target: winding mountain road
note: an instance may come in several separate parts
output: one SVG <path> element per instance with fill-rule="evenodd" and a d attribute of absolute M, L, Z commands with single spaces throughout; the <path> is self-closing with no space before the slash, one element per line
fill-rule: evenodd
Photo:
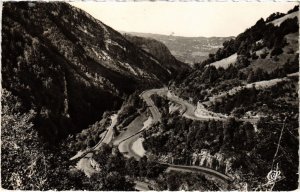
<path fill-rule="evenodd" d="M 126 138 L 122 137 L 123 140 L 120 141 L 116 144 L 119 145 L 120 152 L 125 152 L 125 156 L 129 157 L 133 157 L 137 160 L 139 160 L 142 156 L 139 155 L 140 151 L 135 151 L 138 149 L 137 148 L 133 148 L 133 144 L 140 138 L 141 133 L 145 130 L 150 127 L 151 124 L 162 121 L 161 120 L 161 114 L 151 98 L 152 95 L 157 94 L 162 94 L 168 89 L 164 88 L 160 88 L 162 89 L 152 89 L 145 91 L 140 94 L 140 96 L 146 103 L 151 113 L 152 117 L 151 122 L 147 123 L 145 122 L 143 126 L 139 125 L 133 121 L 127 128 L 125 132 L 130 132 L 131 127 L 136 127 L 132 129 L 138 129 L 138 131 L 137 131 L 128 137 Z M 138 148 L 142 149 L 143 149 L 143 145 Z M 145 123 L 148 124 L 150 125 L 145 125 Z M 138 116 L 136 119 L 139 118 Z"/>
<path fill-rule="evenodd" d="M 158 122 L 160 122 L 162 116 L 159 110 L 151 98 L 152 95 L 166 96 L 169 100 L 174 102 L 182 106 L 184 110 L 183 116 L 190 119 L 202 121 L 208 121 L 212 119 L 225 120 L 225 119 L 212 116 L 200 117 L 196 116 L 195 113 L 196 107 L 188 102 L 180 98 L 173 94 L 171 94 L 169 90 L 165 87 L 164 88 L 154 89 L 147 90 L 141 93 L 140 96 L 147 104 L 152 116 L 152 124 Z M 139 138 L 141 133 L 146 129 L 140 127 L 143 127 L 134 121 L 139 118 L 139 117 L 137 117 L 128 127 L 126 131 L 123 133 L 127 135 L 127 137 L 122 137 L 122 140 L 118 139 L 120 140 L 116 144 L 119 145 L 119 150 L 121 147 L 122 151 L 126 152 L 125 156 L 129 157 L 133 157 L 138 160 L 141 158 L 141 157 L 137 151 L 132 147 L 134 142 Z M 139 131 L 131 132 L 131 129 L 134 129 Z M 116 145 L 115 141 L 114 144 Z"/>
<path fill-rule="evenodd" d="M 185 100 L 173 94 L 165 87 L 163 88 L 146 90 L 139 95 L 146 103 L 151 113 L 152 118 L 150 122 L 146 123 L 150 119 L 146 120 L 145 114 L 140 115 L 132 122 L 128 125 L 126 131 L 122 133 L 116 138 L 114 139 L 113 144 L 118 146 L 120 151 L 124 153 L 125 156 L 129 157 L 133 157 L 138 160 L 142 157 L 140 151 L 135 151 L 142 148 L 144 151 L 143 146 L 133 147 L 133 144 L 139 139 L 142 132 L 150 127 L 152 123 L 161 122 L 162 115 L 159 110 L 151 98 L 152 95 L 157 95 L 165 97 L 169 100 L 181 106 L 183 110 L 182 116 L 189 119 L 203 121 L 208 121 L 213 119 L 223 121 L 227 119 L 216 116 L 199 116 L 195 115 L 196 108 L 197 107 Z M 77 167 L 82 170 L 88 175 L 90 175 L 95 172 L 91 165 L 92 152 L 100 147 L 102 143 L 110 143 L 112 140 L 113 132 L 113 128 L 117 122 L 117 114 L 111 116 L 112 123 L 103 134 L 102 140 L 90 150 L 85 152 L 80 152 L 70 159 L 79 159 L 81 160 L 77 163 Z M 194 166 L 186 166 L 182 165 L 166 164 L 168 167 L 167 171 L 192 172 L 197 172 L 219 181 L 226 189 L 231 181 L 231 178 L 224 174 L 212 169 L 202 167 Z M 136 182 L 136 190 L 145 190 L 149 189 L 149 185 L 143 182 Z M 253 124 L 257 123 L 257 119 L 253 119 L 240 119 L 240 121 L 248 121 Z M 142 142 L 138 142 L 139 145 L 142 145 Z M 145 123 L 149 124 L 146 127 Z"/>
<path fill-rule="evenodd" d="M 184 112 L 183 116 L 195 120 L 199 120 L 204 121 L 202 120 L 208 121 L 206 120 L 216 119 L 216 117 L 211 117 L 205 118 L 196 116 L 195 113 L 196 107 L 184 100 L 170 93 L 167 88 L 163 88 L 159 89 L 153 89 L 145 91 L 140 95 L 144 100 L 147 104 L 151 112 L 153 118 L 153 122 L 161 122 L 161 114 L 151 98 L 152 95 L 156 94 L 162 96 L 166 96 L 170 100 L 180 105 L 184 108 Z M 167 171 L 171 171 L 171 170 L 175 171 L 184 172 L 197 172 L 215 179 L 221 182 L 226 190 L 231 180 L 231 178 L 224 174 L 212 169 L 202 167 L 194 166 L 175 165 L 171 164 L 165 164 L 169 166 L 168 167 Z M 128 154 L 126 155 L 130 155 L 137 159 L 141 158 L 136 151 L 132 148 L 132 144 L 139 138 L 139 134 L 133 137 L 132 136 L 128 142 L 127 150 Z M 136 189 L 143 190 L 147 189 L 148 186 L 143 183 L 139 183 L 136 185 Z"/>
<path fill-rule="evenodd" d="M 162 116 L 159 110 L 151 98 L 152 95 L 166 96 L 169 100 L 174 102 L 182 106 L 184 110 L 183 116 L 190 119 L 196 120 L 207 121 L 212 119 L 216 119 L 216 117 L 199 117 L 195 115 L 196 107 L 188 102 L 180 98 L 175 95 L 171 94 L 167 88 L 161 88 L 159 89 L 154 89 L 148 90 L 143 92 L 140 96 L 147 104 L 152 116 L 151 121 L 147 120 L 146 116 L 142 115 L 138 116 L 135 120 L 128 125 L 127 130 L 118 137 L 114 139 L 113 144 L 119 146 L 120 152 L 125 152 L 124 155 L 128 157 L 133 157 L 138 160 L 142 157 L 138 151 L 134 151 L 137 149 L 133 148 L 133 144 L 140 138 L 140 134 L 145 130 L 150 127 L 151 124 L 161 121 Z M 80 159 L 77 164 L 77 168 L 85 172 L 86 176 L 90 176 L 96 171 L 91 165 L 91 160 L 93 155 L 93 151 L 98 150 L 103 143 L 109 143 L 112 141 L 113 129 L 117 122 L 117 114 L 111 115 L 111 124 L 103 134 L 101 141 L 92 148 L 84 152 L 79 152 L 78 154 L 71 158 L 71 160 Z M 217 179 L 226 184 L 230 181 L 229 177 L 226 175 L 211 169 L 193 166 L 188 166 L 168 164 L 169 170 L 184 172 L 198 172 L 210 177 Z M 143 188 L 147 188 L 144 184 L 140 183 L 136 187 L 140 189 Z"/>
<path fill-rule="evenodd" d="M 225 121 L 226 119 L 213 116 L 201 117 L 195 115 L 196 106 L 195 106 L 187 101 L 173 94 L 171 94 L 169 90 L 165 87 L 164 88 L 147 90 L 142 93 L 141 96 L 145 101 L 149 107 L 150 110 L 154 118 L 154 119 L 159 118 L 157 121 L 160 121 L 161 115 L 158 109 L 155 105 L 151 98 L 152 95 L 156 94 L 160 96 L 165 96 L 169 100 L 180 105 L 184 110 L 183 116 L 189 119 L 203 121 L 208 121 L 213 119 L 218 120 Z"/>
<path fill-rule="evenodd" d="M 181 105 L 184 110 L 183 116 L 189 119 L 200 121 L 208 121 L 212 120 L 225 121 L 227 120 L 227 118 L 221 117 L 219 117 L 217 113 L 215 116 L 208 115 L 204 116 L 198 116 L 195 114 L 196 108 L 197 107 L 187 101 L 173 94 L 166 88 L 162 88 L 160 89 L 154 89 L 147 91 L 147 93 L 150 98 L 149 94 L 156 94 L 162 96 L 166 96 L 168 100 L 169 100 L 180 105 Z M 259 118 L 248 118 L 246 119 L 238 119 L 238 121 L 250 122 L 250 123 L 254 125 L 257 123 L 258 119 Z"/>

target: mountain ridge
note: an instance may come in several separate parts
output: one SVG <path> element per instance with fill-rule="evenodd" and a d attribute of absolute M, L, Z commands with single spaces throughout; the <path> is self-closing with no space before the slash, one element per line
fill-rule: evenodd
<path fill-rule="evenodd" d="M 114 109 L 121 104 L 124 96 L 132 93 L 136 90 L 151 87 L 160 86 L 167 82 L 173 75 L 163 64 L 158 62 L 155 58 L 128 41 L 118 32 L 94 18 L 87 13 L 64 2 L 57 2 L 48 4 L 40 2 L 29 2 L 11 3 L 7 2 L 3 4 L 2 47 L 2 66 L 3 88 L 20 97 L 25 104 L 23 110 L 35 109 L 37 113 L 36 123 L 41 135 L 55 140 L 56 136 L 61 136 L 79 131 L 99 119 L 104 111 Z"/>

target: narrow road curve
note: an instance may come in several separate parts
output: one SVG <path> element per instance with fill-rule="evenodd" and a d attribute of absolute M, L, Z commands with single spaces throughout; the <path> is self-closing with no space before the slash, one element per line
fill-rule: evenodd
<path fill-rule="evenodd" d="M 233 180 L 228 176 L 222 173 L 212 169 L 204 167 L 194 166 L 177 165 L 171 164 L 164 164 L 168 166 L 167 172 L 168 171 L 175 170 L 181 171 L 196 172 L 202 172 L 207 174 L 210 175 L 217 177 L 222 180 L 229 182 Z"/>
<path fill-rule="evenodd" d="M 117 122 L 117 120 L 118 114 L 114 114 L 110 117 L 111 119 L 111 123 L 109 127 L 107 127 L 106 131 L 102 133 L 102 139 L 93 147 L 84 151 L 79 151 L 76 155 L 69 159 L 74 161 L 79 159 L 79 160 L 76 165 L 77 169 L 81 170 L 89 177 L 94 173 L 97 171 L 92 167 L 91 162 L 93 154 L 93 152 L 99 149 L 103 143 L 106 143 L 107 144 L 111 142 L 113 134 L 113 129 Z"/>
<path fill-rule="evenodd" d="M 136 142 L 140 137 L 141 133 L 150 127 L 151 127 L 152 123 L 153 123 L 153 119 L 152 117 L 148 117 L 147 121 L 146 118 L 146 114 L 141 114 L 143 115 L 138 116 L 135 120 L 128 125 L 126 130 L 123 134 L 128 136 L 126 137 L 121 136 L 122 139 L 118 138 L 114 141 L 114 145 L 118 145 L 121 152 L 126 152 L 126 154 L 125 156 L 133 157 L 137 160 L 141 159 L 141 155 L 139 155 L 139 151 L 135 151 L 132 147 L 135 141 Z M 137 148 L 138 149 L 142 149 L 144 152 L 143 147 L 142 145 Z"/>
<path fill-rule="evenodd" d="M 139 96 L 145 101 L 151 112 L 153 119 L 153 123 L 162 121 L 161 120 L 161 114 L 151 98 L 152 95 L 154 94 L 158 94 L 163 92 L 167 89 L 166 88 L 163 88 L 159 89 L 153 89 L 142 92 L 143 93 Z"/>
<path fill-rule="evenodd" d="M 189 172 L 198 173 L 208 177 L 209 178 L 214 178 L 212 179 L 218 181 L 219 185 L 220 183 L 222 187 L 219 187 L 220 190 L 228 190 L 228 188 L 232 181 L 232 179 L 228 176 L 222 173 L 215 171 L 215 170 L 204 167 L 194 166 L 175 165 L 171 164 L 165 164 L 169 166 L 168 167 L 166 171 L 172 171 L 185 172 Z"/>
<path fill-rule="evenodd" d="M 103 135 L 103 136 L 99 142 L 94 146 L 91 148 L 84 151 L 79 151 L 76 155 L 69 159 L 71 160 L 75 160 L 80 159 L 86 156 L 90 153 L 91 153 L 96 150 L 98 150 L 100 146 L 104 143 L 108 144 L 112 140 L 113 132 L 113 128 L 117 122 L 117 114 L 113 114 L 110 118 L 111 118 L 111 123 L 109 127 L 102 133 Z"/>

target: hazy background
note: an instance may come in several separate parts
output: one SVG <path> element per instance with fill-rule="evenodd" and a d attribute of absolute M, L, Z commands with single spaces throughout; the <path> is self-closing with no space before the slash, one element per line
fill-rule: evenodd
<path fill-rule="evenodd" d="M 179 36 L 204 36 L 208 37 L 215 36 L 235 36 L 242 32 L 248 27 L 253 25 L 261 17 L 265 18 L 274 12 L 281 12 L 285 13 L 297 4 L 296 2 L 265 2 L 261 3 L 255 2 L 245 3 L 235 2 L 217 2 L 211 3 L 207 2 L 203 3 L 191 2 L 74 2 L 69 4 L 71 4 L 84 10 L 101 21 L 119 31 L 153 33 L 169 35 L 171 34 Z"/>

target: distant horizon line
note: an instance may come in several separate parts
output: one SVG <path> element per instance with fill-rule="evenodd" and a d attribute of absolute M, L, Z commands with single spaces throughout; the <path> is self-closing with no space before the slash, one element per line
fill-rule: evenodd
<path fill-rule="evenodd" d="M 168 34 L 170 35 L 157 33 L 148 32 L 144 32 L 130 31 L 117 30 L 115 29 L 117 31 L 123 34 L 125 33 L 132 34 L 142 34 L 157 35 L 165 36 L 176 37 L 191 38 L 218 38 L 235 38 L 237 37 L 233 35 L 229 36 L 200 36 L 202 35 L 198 36 L 190 36 L 176 35 Z"/>

